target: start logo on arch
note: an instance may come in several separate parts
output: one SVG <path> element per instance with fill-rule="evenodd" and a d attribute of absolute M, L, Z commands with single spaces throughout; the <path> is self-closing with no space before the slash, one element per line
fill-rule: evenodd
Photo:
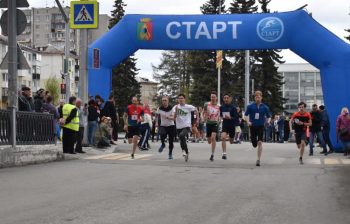
<path fill-rule="evenodd" d="M 273 42 L 277 41 L 283 36 L 284 30 L 284 26 L 283 22 L 279 18 L 273 17 L 268 17 L 259 21 L 259 23 L 257 25 L 257 33 L 260 38 L 265 41 L 269 42 Z"/>

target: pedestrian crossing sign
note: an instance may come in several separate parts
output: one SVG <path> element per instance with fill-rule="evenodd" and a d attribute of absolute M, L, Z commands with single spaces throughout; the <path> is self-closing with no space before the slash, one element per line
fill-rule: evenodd
<path fill-rule="evenodd" d="M 70 6 L 70 28 L 75 29 L 93 28 L 97 28 L 98 26 L 98 2 L 96 1 L 90 0 L 88 1 L 83 0 L 79 1 L 71 1 Z"/>

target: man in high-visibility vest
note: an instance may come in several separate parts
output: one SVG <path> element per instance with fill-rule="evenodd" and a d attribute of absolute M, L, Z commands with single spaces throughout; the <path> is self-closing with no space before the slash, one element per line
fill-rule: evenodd
<path fill-rule="evenodd" d="M 73 96 L 69 98 L 69 103 L 64 105 L 62 109 L 63 117 L 64 118 L 60 119 L 60 123 L 63 128 L 62 142 L 63 144 L 63 153 L 75 154 L 74 149 L 74 145 L 76 141 L 77 134 L 79 131 L 79 114 L 77 109 L 75 105 L 76 103 L 76 97 Z"/>

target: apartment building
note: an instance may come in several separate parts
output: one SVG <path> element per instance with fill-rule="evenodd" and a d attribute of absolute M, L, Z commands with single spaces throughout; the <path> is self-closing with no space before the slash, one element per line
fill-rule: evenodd
<path fill-rule="evenodd" d="M 25 30 L 22 34 L 18 36 L 18 42 L 24 45 L 30 46 L 34 48 L 46 46 L 49 44 L 59 48 L 63 49 L 65 45 L 66 29 L 66 24 L 62 15 L 58 7 L 48 7 L 44 8 L 35 8 L 27 9 L 23 10 L 27 18 L 27 25 Z M 90 43 L 97 39 L 106 32 L 108 31 L 109 19 L 111 18 L 105 14 L 100 14 L 99 17 L 99 25 L 97 29 L 89 29 L 89 41 Z M 79 29 L 70 29 L 70 50 L 77 52 L 79 46 L 79 36 L 80 34 Z M 69 6 L 64 8 L 65 13 L 69 16 Z"/>
<path fill-rule="evenodd" d="M 287 63 L 278 65 L 278 71 L 284 78 L 284 83 L 282 91 L 283 93 L 283 97 L 288 99 L 287 100 L 285 107 L 287 113 L 294 113 L 297 109 L 297 104 L 302 101 L 307 104 L 307 109 L 311 109 L 311 105 L 315 103 L 319 105 L 324 104 L 322 88 L 320 72 L 319 70 L 310 64 L 304 63 Z"/>

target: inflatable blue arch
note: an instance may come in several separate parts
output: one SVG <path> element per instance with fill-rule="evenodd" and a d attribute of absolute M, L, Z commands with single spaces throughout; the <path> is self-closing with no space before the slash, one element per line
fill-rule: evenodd
<path fill-rule="evenodd" d="M 100 94 L 103 98 L 107 98 L 111 90 L 111 73 L 113 68 L 139 49 L 189 50 L 248 50 L 271 49 L 290 49 L 298 55 L 320 70 L 325 104 L 331 119 L 331 140 L 339 148 L 336 138 L 335 129 L 335 121 L 343 106 L 350 106 L 350 45 L 345 42 L 318 23 L 306 12 L 302 10 L 288 12 L 263 14 L 202 15 L 127 15 L 107 33 L 89 46 L 88 55 L 88 87 L 89 95 Z"/>

